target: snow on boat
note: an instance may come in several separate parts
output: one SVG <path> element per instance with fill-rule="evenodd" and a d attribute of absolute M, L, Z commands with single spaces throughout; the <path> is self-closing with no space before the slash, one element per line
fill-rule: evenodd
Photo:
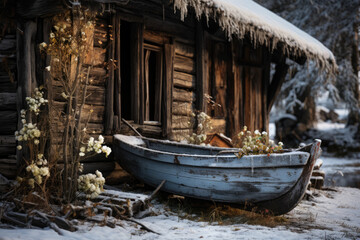
<path fill-rule="evenodd" d="M 259 209 L 267 209 L 276 215 L 287 213 L 295 207 L 304 196 L 314 165 L 319 154 L 321 141 L 316 139 L 313 145 L 294 151 L 267 155 L 247 155 L 239 159 L 234 153 L 236 149 L 227 149 L 215 147 L 200 146 L 133 136 L 118 135 L 114 135 L 114 156 L 121 166 L 138 179 L 151 186 L 156 187 L 164 180 L 166 181 L 161 190 L 172 193 L 195 198 L 234 204 L 249 205 L 255 206 Z"/>

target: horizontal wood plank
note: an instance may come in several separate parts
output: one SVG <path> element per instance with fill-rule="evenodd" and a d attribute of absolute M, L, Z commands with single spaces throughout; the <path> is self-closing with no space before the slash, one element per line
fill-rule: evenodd
<path fill-rule="evenodd" d="M 195 120 L 190 116 L 183 116 L 173 115 L 172 118 L 172 128 L 175 129 L 193 129 Z"/>
<path fill-rule="evenodd" d="M 15 93 L 0 93 L 0 110 L 16 110 L 16 98 L 17 94 Z"/>
<path fill-rule="evenodd" d="M 171 133 L 170 140 L 176 141 L 180 141 L 185 140 L 188 138 L 189 138 L 193 131 L 192 129 L 173 129 Z"/>
<path fill-rule="evenodd" d="M 17 126 L 17 112 L 15 111 L 0 111 L 0 135 L 10 135 L 15 133 Z"/>
<path fill-rule="evenodd" d="M 174 86 L 176 87 L 193 89 L 195 88 L 196 80 L 195 76 L 191 74 L 175 71 L 174 72 Z"/>
<path fill-rule="evenodd" d="M 191 58 L 194 58 L 195 52 L 195 47 L 192 45 L 186 44 L 181 42 L 175 41 L 175 45 L 174 43 L 175 49 L 175 53 L 178 55 Z"/>
<path fill-rule="evenodd" d="M 10 92 L 15 93 L 16 91 L 16 82 L 11 82 L 9 75 L 6 72 L 5 75 L 0 75 L 0 92 L 8 93 Z"/>
<path fill-rule="evenodd" d="M 173 91 L 173 101 L 188 102 L 193 102 L 197 99 L 195 99 L 195 94 L 194 92 L 181 89 L 177 88 L 174 88 Z"/>
<path fill-rule="evenodd" d="M 177 55 L 175 56 L 174 65 L 174 70 L 176 71 L 188 73 L 193 74 L 195 74 L 195 62 L 194 60 L 190 58 Z"/>
<path fill-rule="evenodd" d="M 189 102 L 181 102 L 173 101 L 172 106 L 172 111 L 174 115 L 180 115 L 187 116 L 191 116 L 192 113 L 195 112 L 195 108 L 193 103 Z"/>

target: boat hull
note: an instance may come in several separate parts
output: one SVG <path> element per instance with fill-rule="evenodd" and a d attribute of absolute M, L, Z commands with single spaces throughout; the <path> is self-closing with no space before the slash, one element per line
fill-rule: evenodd
<path fill-rule="evenodd" d="M 305 192 L 298 185 L 305 185 L 305 190 L 309 180 L 299 181 L 310 171 L 310 177 L 312 168 L 309 163 L 310 154 L 306 152 L 301 152 L 267 155 L 245 156 L 239 159 L 232 153 L 221 155 L 216 155 L 218 149 L 204 148 L 196 154 L 196 149 L 191 148 L 191 154 L 179 154 L 184 151 L 190 146 L 185 144 L 183 149 L 179 146 L 171 152 L 167 152 L 148 148 L 149 143 L 139 141 L 134 144 L 133 137 L 115 135 L 114 148 L 116 159 L 122 167 L 143 182 L 154 187 L 158 186 L 164 179 L 166 181 L 161 190 L 168 192 L 195 198 L 235 204 L 242 204 L 249 203 L 273 210 L 275 206 L 265 204 L 286 195 L 296 189 Z M 280 214 L 287 210 L 277 209 L 273 213 Z M 162 150 L 166 150 L 166 146 L 162 146 Z M 302 192 L 295 195 L 303 195 Z"/>

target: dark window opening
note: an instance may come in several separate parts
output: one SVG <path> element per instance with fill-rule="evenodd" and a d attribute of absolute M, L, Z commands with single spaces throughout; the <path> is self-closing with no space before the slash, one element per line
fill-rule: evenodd
<path fill-rule="evenodd" d="M 149 123 L 161 125 L 162 114 L 161 110 L 162 108 L 162 104 L 163 72 L 163 53 L 162 48 L 154 45 L 144 44 L 144 112 L 144 119 L 145 123 Z"/>
<path fill-rule="evenodd" d="M 128 119 L 132 119 L 132 114 L 131 99 L 132 90 L 131 92 L 131 78 L 130 69 L 131 65 L 130 47 L 129 49 L 130 43 L 130 23 L 125 21 L 121 21 L 120 36 L 121 36 L 120 45 L 120 58 L 121 64 L 120 62 L 121 70 L 121 100 L 122 118 Z"/>

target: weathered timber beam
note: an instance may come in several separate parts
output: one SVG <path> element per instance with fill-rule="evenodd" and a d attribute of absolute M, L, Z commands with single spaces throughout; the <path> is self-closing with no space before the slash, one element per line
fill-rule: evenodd
<path fill-rule="evenodd" d="M 285 80 L 286 75 L 289 67 L 285 62 L 285 57 L 283 60 L 276 65 L 276 70 L 270 85 L 268 89 L 267 98 L 267 109 L 268 113 L 270 112 L 276 98 L 280 92 L 281 88 L 282 85 Z"/>
<path fill-rule="evenodd" d="M 30 20 L 23 24 L 18 23 L 18 29 L 23 30 L 23 32 L 17 31 L 17 69 L 18 73 L 17 104 L 17 112 L 20 112 L 20 110 L 25 108 L 25 98 L 31 96 L 32 88 L 35 87 L 31 85 L 37 81 L 32 79 L 35 75 L 34 63 L 32 63 L 34 60 L 32 56 L 34 52 L 35 45 L 34 40 L 37 29 L 37 25 L 36 22 Z M 22 160 L 23 156 L 27 154 L 25 150 L 21 151 L 17 150 L 17 162 L 18 166 L 20 165 Z M 19 114 L 17 128 L 20 129 L 22 125 L 21 120 Z"/>
<path fill-rule="evenodd" d="M 143 39 L 144 25 L 140 23 L 131 23 L 130 28 L 131 28 L 130 33 L 132 40 L 130 44 L 131 66 L 130 73 L 131 71 L 131 92 L 134 94 L 131 94 L 131 99 L 132 117 L 135 123 L 142 123 L 144 119 L 143 108 L 143 104 L 142 104 L 144 96 L 143 95 L 143 89 L 142 85 L 143 79 Z"/>
<path fill-rule="evenodd" d="M 121 21 L 118 14 L 116 15 L 115 30 L 115 34 L 116 44 L 115 42 L 116 48 L 116 52 L 115 54 L 117 62 L 116 61 L 117 67 L 115 71 L 115 114 L 116 118 L 114 120 L 114 125 L 115 131 L 116 133 L 120 132 L 121 126 L 121 51 L 120 33 L 121 25 Z"/>
<path fill-rule="evenodd" d="M 262 122 L 263 130 L 267 132 L 268 132 L 269 128 L 269 112 L 267 107 L 267 94 L 269 90 L 270 76 L 270 64 L 271 66 L 270 58 L 270 54 L 266 48 L 263 48 L 263 63 L 264 69 L 263 67 L 262 82 L 262 106 L 264 106 L 262 109 L 262 117 L 263 115 Z"/>
<path fill-rule="evenodd" d="M 196 60 L 196 96 L 197 94 L 196 108 L 201 111 L 206 111 L 206 106 L 207 108 L 206 102 L 204 99 L 204 94 L 208 91 L 206 71 L 206 60 L 205 56 L 206 52 L 205 41 L 205 35 L 203 27 L 201 22 L 198 22 L 196 26 Z"/>
<path fill-rule="evenodd" d="M 16 109 L 16 100 L 17 94 L 15 93 L 0 93 L 0 110 L 12 110 Z"/>
<path fill-rule="evenodd" d="M 65 9 L 64 2 L 68 2 L 68 0 L 64 1 L 54 0 L 38 0 L 34 1 L 22 0 L 18 0 L 17 3 L 17 7 L 16 11 L 19 16 L 26 18 L 33 18 L 41 16 L 48 16 L 53 15 L 62 11 Z"/>
<path fill-rule="evenodd" d="M 174 56 L 175 54 L 174 49 L 174 45 L 172 44 L 165 44 L 164 46 L 165 60 L 165 77 L 164 86 L 163 103 L 164 101 L 163 122 L 164 126 L 163 127 L 163 136 L 166 137 L 170 134 L 171 130 L 172 119 L 172 115 L 173 87 L 174 66 L 173 61 L 174 63 Z"/>
<path fill-rule="evenodd" d="M 115 45 L 115 41 L 113 37 L 111 41 L 110 39 L 110 45 L 108 58 L 109 68 L 109 77 L 107 78 L 106 87 L 106 96 L 105 117 L 105 134 L 108 135 L 112 132 L 114 124 L 114 84 L 115 72 L 114 67 L 115 49 L 116 51 Z M 112 29 L 112 33 L 110 34 L 114 35 L 116 16 L 112 15 L 111 19 L 111 23 L 113 27 Z"/>

